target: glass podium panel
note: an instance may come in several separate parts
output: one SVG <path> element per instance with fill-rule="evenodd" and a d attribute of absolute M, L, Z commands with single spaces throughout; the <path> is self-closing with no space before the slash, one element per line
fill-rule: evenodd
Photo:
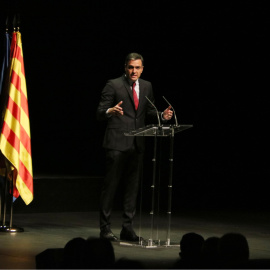
<path fill-rule="evenodd" d="M 138 243 L 139 246 L 152 248 L 153 247 L 160 247 L 161 243 L 160 239 L 153 239 L 153 232 L 155 201 L 154 199 L 155 195 L 156 170 L 157 141 L 159 137 L 169 137 L 170 141 L 169 152 L 169 170 L 168 174 L 169 178 L 168 185 L 168 209 L 167 213 L 168 217 L 167 236 L 165 243 L 161 245 L 165 247 L 174 246 L 171 242 L 170 236 L 171 216 L 172 179 L 173 165 L 173 154 L 174 134 L 193 127 L 193 125 L 148 125 L 144 127 L 124 133 L 125 136 L 145 136 L 154 137 L 154 155 L 152 160 L 153 162 L 153 178 L 151 186 L 152 192 L 152 208 L 150 212 L 151 218 L 151 235 L 147 242 Z M 128 243 L 120 243 L 124 245 Z"/>

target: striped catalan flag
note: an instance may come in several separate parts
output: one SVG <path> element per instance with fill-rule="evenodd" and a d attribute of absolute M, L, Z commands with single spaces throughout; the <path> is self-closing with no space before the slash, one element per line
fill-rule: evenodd
<path fill-rule="evenodd" d="M 14 183 L 14 187 L 13 196 L 17 199 L 20 195 L 27 206 L 33 199 L 33 179 L 32 166 L 31 143 L 29 117 L 28 104 L 24 65 L 22 45 L 20 31 L 13 32 L 11 44 L 11 56 L 9 73 L 8 94 L 8 98 L 3 115 L 3 123 L 0 138 L 0 149 L 5 158 L 9 161 L 13 175 Z"/>

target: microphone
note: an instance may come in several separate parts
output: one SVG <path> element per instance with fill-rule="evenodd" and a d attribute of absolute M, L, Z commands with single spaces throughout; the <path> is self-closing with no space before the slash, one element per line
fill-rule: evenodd
<path fill-rule="evenodd" d="M 155 106 L 146 95 L 145 97 L 155 109 L 157 113 L 158 123 L 159 123 L 159 127 L 161 127 L 161 124 L 158 110 L 157 109 Z"/>
<path fill-rule="evenodd" d="M 174 113 L 175 121 L 175 125 L 178 126 L 178 123 L 175 111 L 173 107 L 167 100 L 163 95 L 164 100 L 170 105 Z"/>

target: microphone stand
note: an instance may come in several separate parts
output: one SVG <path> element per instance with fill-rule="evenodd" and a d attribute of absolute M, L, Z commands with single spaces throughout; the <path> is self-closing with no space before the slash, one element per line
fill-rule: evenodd
<path fill-rule="evenodd" d="M 157 114 L 158 122 L 158 126 L 160 130 L 161 127 L 161 123 L 159 115 L 159 113 L 156 107 L 146 95 L 145 97 L 149 102 L 155 109 Z"/>
<path fill-rule="evenodd" d="M 178 127 L 179 126 L 178 123 L 175 111 L 173 107 L 163 95 L 163 98 L 167 103 L 168 104 L 170 105 L 174 113 L 175 121 L 175 125 Z"/>

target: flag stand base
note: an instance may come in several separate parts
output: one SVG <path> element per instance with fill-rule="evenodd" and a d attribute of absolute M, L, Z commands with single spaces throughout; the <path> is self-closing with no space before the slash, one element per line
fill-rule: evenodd
<path fill-rule="evenodd" d="M 0 226 L 0 232 L 8 232 L 12 233 L 15 232 L 13 233 L 18 232 L 24 232 L 24 229 L 19 227 L 13 226 Z"/>

